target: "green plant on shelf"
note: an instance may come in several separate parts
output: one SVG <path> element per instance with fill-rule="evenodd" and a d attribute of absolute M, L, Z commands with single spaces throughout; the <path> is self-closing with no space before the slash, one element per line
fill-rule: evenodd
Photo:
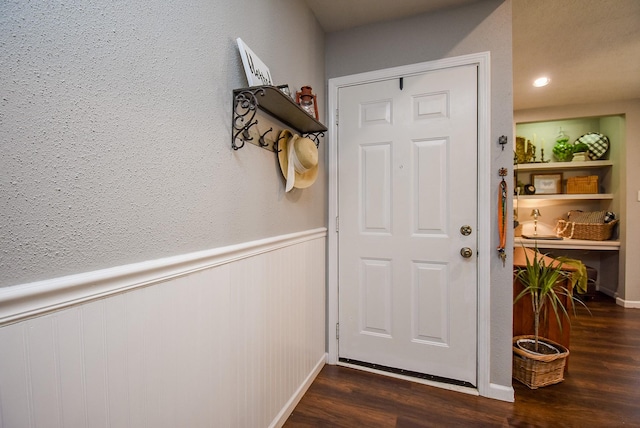
<path fill-rule="evenodd" d="M 580 142 L 579 143 L 575 143 L 572 148 L 573 152 L 574 153 L 587 152 L 589 148 L 587 144 Z"/>

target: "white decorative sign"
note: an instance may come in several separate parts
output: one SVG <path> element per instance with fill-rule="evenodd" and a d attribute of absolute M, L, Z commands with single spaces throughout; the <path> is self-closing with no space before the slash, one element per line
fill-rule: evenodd
<path fill-rule="evenodd" d="M 274 85 L 268 68 L 246 44 L 238 37 L 237 42 L 242 60 L 249 86 Z"/>

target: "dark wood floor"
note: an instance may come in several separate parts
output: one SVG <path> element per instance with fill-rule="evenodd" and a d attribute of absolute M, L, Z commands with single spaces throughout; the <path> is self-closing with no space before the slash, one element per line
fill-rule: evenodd
<path fill-rule="evenodd" d="M 325 366 L 286 423 L 285 427 L 442 427 L 465 426 L 512 427 L 640 427 L 640 309 L 624 309 L 602 295 L 587 303 L 592 313 L 592 317 L 582 311 L 572 321 L 570 369 L 563 383 L 533 390 L 514 380 L 516 403 L 508 403 L 446 390 L 338 366 Z"/>

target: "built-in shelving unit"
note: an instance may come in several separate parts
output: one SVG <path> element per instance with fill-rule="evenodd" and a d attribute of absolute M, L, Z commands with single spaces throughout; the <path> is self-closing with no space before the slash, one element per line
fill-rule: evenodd
<path fill-rule="evenodd" d="M 289 96 L 276 87 L 266 85 L 253 87 L 237 89 L 233 91 L 232 130 L 232 149 L 237 150 L 243 147 L 246 142 L 277 152 L 278 148 L 278 137 L 269 141 L 265 138 L 268 133 L 273 132 L 273 127 L 263 132 L 258 131 L 258 138 L 253 137 L 250 132 L 253 127 L 257 130 L 258 120 L 256 116 L 258 109 L 270 115 L 299 133 L 312 139 L 318 145 L 319 139 L 327 130 L 326 126 L 310 115 L 304 110 Z"/>
<path fill-rule="evenodd" d="M 560 129 L 568 136 L 571 142 L 590 132 L 598 132 L 607 136 L 610 141 L 610 149 L 601 159 L 576 162 L 571 161 L 565 162 L 554 161 L 514 164 L 514 172 L 516 183 L 523 185 L 532 184 L 536 175 L 543 174 L 562 174 L 562 188 L 555 194 L 541 194 L 525 195 L 524 192 L 514 195 L 514 215 L 523 227 L 518 229 L 524 236 L 533 236 L 534 228 L 542 235 L 555 235 L 554 229 L 558 219 L 565 219 L 568 212 L 572 210 L 593 211 L 611 211 L 618 215 L 619 223 L 626 222 L 626 218 L 620 218 L 620 172 L 619 163 L 620 149 L 624 144 L 624 116 L 605 116 L 530 122 L 520 122 L 516 124 L 516 136 L 529 140 L 527 144 L 536 145 L 534 154 L 542 159 L 542 148 L 546 158 L 553 153 L 553 148 Z M 536 248 L 554 257 L 565 256 L 582 260 L 585 264 L 598 270 L 598 289 L 610 295 L 614 295 L 618 285 L 619 254 L 623 247 L 614 228 L 614 234 L 610 240 L 598 241 L 575 239 L 530 239 L 520 236 L 514 237 L 514 246 Z M 597 176 L 598 187 L 596 193 L 581 194 L 567 193 L 567 179 L 584 176 Z M 536 225 L 533 216 L 534 212 L 539 212 Z M 519 120 L 526 119 L 526 115 L 522 115 Z"/>
<path fill-rule="evenodd" d="M 539 173 L 562 173 L 564 179 L 562 185 L 562 193 L 550 194 L 516 195 L 514 203 L 518 220 L 526 219 L 533 208 L 539 209 L 542 213 L 542 221 L 546 220 L 549 226 L 553 226 L 559 218 L 563 218 L 569 210 L 597 211 L 602 210 L 614 211 L 613 204 L 616 197 L 615 193 L 587 193 L 573 194 L 566 193 L 566 181 L 570 176 L 591 175 L 598 175 L 600 190 L 609 190 L 612 186 L 611 171 L 614 163 L 610 160 L 601 161 L 573 162 L 557 162 L 520 164 L 514 166 L 517 181 L 523 183 L 531 181 L 530 177 Z M 567 239 L 563 241 L 540 241 L 536 243 L 547 248 L 585 248 L 585 243 L 579 243 L 574 239 Z M 611 249 L 619 249 L 619 245 L 603 245 Z M 596 244 L 589 246 L 599 248 L 603 246 Z"/>
<path fill-rule="evenodd" d="M 600 201 L 613 201 L 616 194 L 602 191 L 612 189 L 611 171 L 613 167 L 613 162 L 609 160 L 603 161 L 579 162 L 558 162 L 523 164 L 515 165 L 514 168 L 517 181 L 521 183 L 526 183 L 530 181 L 530 176 L 539 173 L 562 173 L 564 179 L 562 185 L 562 192 L 555 194 L 535 194 L 529 195 L 520 193 L 515 199 L 518 208 L 521 202 L 534 201 L 549 201 L 557 203 L 564 201 L 569 205 L 574 203 L 591 201 L 595 202 L 590 206 L 595 210 L 606 209 L 610 209 L 609 205 L 598 203 Z M 566 182 L 569 177 L 581 176 L 582 175 L 594 175 L 598 177 L 599 189 L 599 193 L 566 193 Z"/>

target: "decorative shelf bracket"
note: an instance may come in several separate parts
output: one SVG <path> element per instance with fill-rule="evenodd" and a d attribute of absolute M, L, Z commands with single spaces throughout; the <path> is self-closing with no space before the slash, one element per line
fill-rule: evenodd
<path fill-rule="evenodd" d="M 272 141 L 266 139 L 267 134 L 274 131 L 273 126 L 263 133 L 258 130 L 257 110 L 259 109 L 279 120 L 286 125 L 297 131 L 303 136 L 312 139 L 318 148 L 320 139 L 328 129 L 316 119 L 308 114 L 288 96 L 274 86 L 257 86 L 248 88 L 233 90 L 232 133 L 232 140 L 231 145 L 234 150 L 239 150 L 248 142 L 272 151 L 279 152 L 279 137 Z M 250 136 L 253 126 L 259 136 L 255 142 L 255 136 Z"/>
<path fill-rule="evenodd" d="M 321 132 L 309 133 L 305 133 L 304 132 L 303 137 L 306 137 L 310 139 L 315 143 L 316 147 L 319 147 L 319 138 L 325 136 L 324 132 L 323 132 L 319 131 Z"/>
<path fill-rule="evenodd" d="M 233 107 L 233 132 L 231 145 L 234 151 L 244 147 L 245 142 L 253 140 L 253 137 L 250 136 L 249 130 L 259 123 L 255 119 L 258 105 L 257 94 L 264 96 L 264 89 L 260 88 L 253 90 L 249 89 L 243 90 L 234 94 Z M 263 144 L 266 133 L 261 135 L 259 144 L 262 146 L 267 144 Z M 238 145 L 235 143 L 238 138 L 242 142 Z"/>

